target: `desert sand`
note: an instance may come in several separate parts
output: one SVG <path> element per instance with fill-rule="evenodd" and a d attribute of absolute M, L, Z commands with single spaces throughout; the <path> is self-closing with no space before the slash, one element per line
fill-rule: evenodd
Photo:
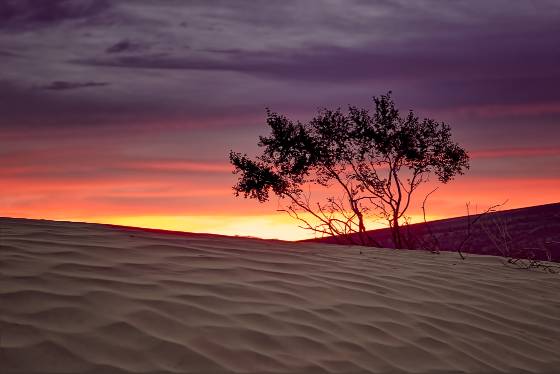
<path fill-rule="evenodd" d="M 560 373 L 560 275 L 536 270 L 521 270 L 507 267 L 499 257 L 470 255 L 462 262 L 455 253 L 366 249 L 314 243 L 296 243 L 196 234 L 181 235 L 88 224 L 2 218 L 0 224 L 0 373 L 371 373 Z"/>

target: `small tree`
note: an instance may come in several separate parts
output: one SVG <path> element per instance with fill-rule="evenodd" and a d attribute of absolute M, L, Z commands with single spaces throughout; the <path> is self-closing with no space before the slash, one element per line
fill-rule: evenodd
<path fill-rule="evenodd" d="M 349 105 L 348 111 L 322 109 L 313 119 L 306 123 L 295 122 L 282 115 L 267 110 L 267 123 L 271 130 L 270 137 L 261 136 L 258 144 L 262 152 L 256 159 L 231 151 L 230 160 L 239 176 L 237 184 L 233 187 L 237 196 L 241 195 L 263 202 L 267 201 L 271 191 L 280 198 L 289 201 L 285 211 L 301 222 L 303 227 L 325 236 L 330 235 L 342 236 L 354 243 L 365 245 L 378 245 L 367 238 L 365 222 L 369 218 L 382 218 L 388 222 L 395 248 L 402 248 L 404 243 L 400 226 L 414 193 L 421 184 L 427 181 L 430 175 L 435 175 L 440 182 L 446 183 L 469 167 L 469 157 L 466 151 L 451 139 L 450 126 L 432 119 L 420 119 L 411 111 L 404 117 L 396 109 L 390 93 L 373 98 L 374 112 Z M 311 199 L 311 191 L 303 188 L 316 185 L 328 188 L 329 196 L 319 201 Z"/>

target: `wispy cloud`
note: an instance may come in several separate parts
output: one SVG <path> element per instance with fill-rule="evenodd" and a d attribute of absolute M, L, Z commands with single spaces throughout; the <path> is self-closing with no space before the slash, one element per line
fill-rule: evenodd
<path fill-rule="evenodd" d="M 476 159 L 491 158 L 499 158 L 522 157 L 537 157 L 556 156 L 560 156 L 560 147 L 543 147 L 541 148 L 512 148 L 492 149 L 488 149 L 474 150 L 470 152 L 471 157 Z"/>
<path fill-rule="evenodd" d="M 21 57 L 21 56 L 17 54 L 10 51 L 4 50 L 0 50 L 0 57 L 6 57 L 10 58 Z"/>
<path fill-rule="evenodd" d="M 139 43 L 133 42 L 127 39 L 124 39 L 112 45 L 106 49 L 106 53 L 111 54 L 127 52 L 127 53 L 132 52 L 138 51 L 144 49 L 142 45 Z"/>
<path fill-rule="evenodd" d="M 91 81 L 85 82 L 74 82 L 58 81 L 54 81 L 44 86 L 39 86 L 40 89 L 57 91 L 64 90 L 69 90 L 85 88 L 94 87 L 100 87 L 110 85 L 106 82 L 95 82 Z"/>
<path fill-rule="evenodd" d="M 85 123 L 96 117 L 105 123 L 131 119 L 135 122 L 181 120 L 185 122 L 234 116 L 241 111 L 260 111 L 263 106 L 282 107 L 288 111 L 313 109 L 320 105 L 362 103 L 370 96 L 392 89 L 405 104 L 429 109 L 484 108 L 485 116 L 513 116 L 517 113 L 505 107 L 560 102 L 558 62 L 560 58 L 556 35 L 560 34 L 560 8 L 552 2 L 537 4 L 526 0 L 513 3 L 473 1 L 468 3 L 427 1 L 414 3 L 391 0 L 375 3 L 360 1 L 319 1 L 304 5 L 296 1 L 269 3 L 205 1 L 184 2 L 176 1 L 155 2 L 141 1 L 46 0 L 0 1 L 4 8 L 0 15 L 0 42 L 5 50 L 20 54 L 26 58 L 0 60 L 1 69 L 10 72 L 11 87 L 0 86 L 0 97 L 14 97 L 13 90 L 27 105 L 7 105 L 0 108 L 0 123 L 26 123 L 34 116 L 53 119 L 53 123 L 79 126 L 76 117 L 81 116 Z M 79 97 L 56 95 L 53 91 L 87 87 L 110 81 L 113 89 L 101 100 L 94 90 L 80 90 Z M 45 85 L 42 94 L 30 98 L 25 88 L 34 85 L 37 76 L 49 77 L 58 83 Z M 27 27 L 31 32 L 13 33 L 7 27 Z M 37 106 L 30 113 L 29 105 Z M 59 106 L 65 110 L 50 110 Z"/>
<path fill-rule="evenodd" d="M 71 1 L 63 0 L 2 0 L 0 3 L 0 29 L 32 29 L 37 27 L 52 26 L 64 21 L 86 19 L 97 15 L 105 11 L 110 8 L 111 2 L 107 0 L 75 0 Z"/>
<path fill-rule="evenodd" d="M 217 173 L 231 173 L 232 169 L 231 165 L 227 163 L 206 162 L 178 160 L 147 160 L 145 161 L 135 161 L 126 163 L 121 166 L 135 170 L 156 171 L 190 172 Z"/>

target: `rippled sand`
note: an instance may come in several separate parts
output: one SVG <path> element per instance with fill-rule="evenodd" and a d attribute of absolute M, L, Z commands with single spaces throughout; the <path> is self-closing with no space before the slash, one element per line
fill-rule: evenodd
<path fill-rule="evenodd" d="M 429 373 L 560 372 L 560 275 L 508 268 L 499 258 L 471 255 L 463 262 L 453 253 L 432 254 L 428 252 L 369 249 L 360 254 L 358 248 L 190 234 L 180 235 L 87 224 L 9 219 L 0 219 L 0 373 L 7 373 L 273 373 Z"/>

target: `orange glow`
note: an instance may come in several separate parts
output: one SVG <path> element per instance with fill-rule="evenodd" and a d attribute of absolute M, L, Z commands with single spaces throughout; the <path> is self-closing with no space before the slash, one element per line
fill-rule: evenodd
<path fill-rule="evenodd" d="M 207 172 L 218 172 L 227 173 L 231 172 L 231 165 L 226 163 L 195 162 L 171 160 L 167 160 L 163 161 L 151 161 L 137 162 L 125 164 L 122 166 L 144 170 L 163 170 L 184 171 Z"/>
<path fill-rule="evenodd" d="M 274 211 L 279 207 L 274 203 L 260 205 L 256 201 L 234 198 L 228 188 L 202 187 L 183 193 L 213 202 L 211 206 L 178 206 L 172 203 L 168 206 L 160 204 L 153 206 L 142 204 L 147 195 L 158 199 L 168 196 L 165 191 L 147 192 L 138 192 L 139 200 L 125 207 L 119 199 L 132 196 L 129 192 L 117 191 L 114 196 L 118 199 L 112 203 L 91 201 L 86 198 L 91 191 L 84 193 L 80 192 L 86 185 L 80 183 L 65 185 L 58 181 L 51 185 L 35 186 L 22 184 L 18 189 L 13 181 L 10 191 L 23 191 L 21 196 L 16 193 L 1 198 L 4 216 L 50 219 L 112 224 L 193 232 L 199 232 L 291 240 L 296 240 L 313 237 L 313 233 L 297 227 L 297 222 L 293 220 L 283 213 Z M 428 220 L 466 215 L 466 202 L 471 202 L 471 214 L 482 211 L 490 205 L 508 200 L 504 209 L 558 202 L 560 187 L 560 179 L 480 179 L 463 177 L 453 183 L 441 186 L 428 202 Z M 413 223 L 422 221 L 420 206 L 421 202 L 421 194 L 430 187 L 425 185 L 425 190 L 420 192 L 409 212 Z M 382 228 L 384 224 L 370 222 L 368 229 Z M 126 188 L 140 188 L 136 183 L 126 184 Z M 107 185 L 100 183 L 102 193 Z M 172 189 L 171 196 L 179 192 Z"/>
<path fill-rule="evenodd" d="M 96 153 L 73 145 L 57 153 L 54 149 L 41 148 L 24 152 L 8 152 L 3 154 L 3 163 L 0 169 L 0 215 L 4 216 L 105 223 L 163 229 L 294 240 L 313 237 L 313 233 L 297 227 L 298 223 L 277 210 L 283 207 L 274 197 L 270 203 L 260 204 L 253 200 L 234 197 L 231 188 L 236 178 L 224 158 L 212 161 L 202 159 L 151 159 L 147 157 L 125 157 L 117 153 Z M 428 220 L 465 215 L 467 202 L 471 203 L 471 212 L 482 211 L 491 205 L 509 200 L 505 209 L 559 202 L 560 176 L 554 166 L 560 154 L 559 147 L 527 148 L 480 149 L 472 151 L 473 165 L 471 171 L 446 185 L 440 185 L 439 189 L 428 201 Z M 422 221 L 420 206 L 424 195 L 436 185 L 429 183 L 420 189 L 408 213 L 414 223 Z M 369 222 L 368 229 L 383 228 L 383 223 Z M 318 189 L 316 197 L 325 196 L 328 191 Z M 525 168 L 518 172 L 519 164 Z"/>

